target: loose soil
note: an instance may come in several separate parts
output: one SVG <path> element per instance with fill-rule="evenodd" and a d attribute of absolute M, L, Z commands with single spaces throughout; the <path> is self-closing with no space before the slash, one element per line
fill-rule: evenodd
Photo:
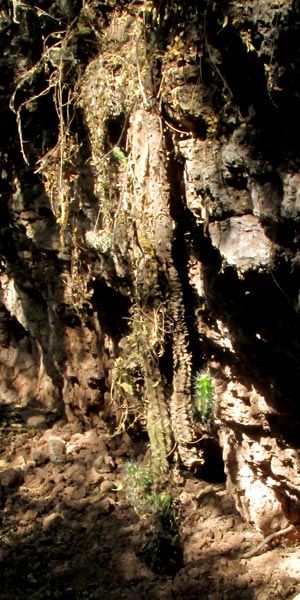
<path fill-rule="evenodd" d="M 48 417 L 36 411 L 19 414 L 2 409 L 0 477 L 1 534 L 0 561 L 1 600 L 83 599 L 170 600 L 247 600 L 292 599 L 300 590 L 300 548 L 293 532 L 273 540 L 258 550 L 258 555 L 244 560 L 243 554 L 258 545 L 263 537 L 240 518 L 224 484 L 212 484 L 186 473 L 180 474 L 174 491 L 179 539 L 171 543 L 155 530 L 153 520 L 140 517 L 129 502 L 122 484 L 126 460 L 141 460 L 146 444 L 133 442 L 127 433 L 113 435 L 106 420 L 100 421 L 95 428 L 85 430 L 81 427 L 61 421 L 51 424 Z"/>

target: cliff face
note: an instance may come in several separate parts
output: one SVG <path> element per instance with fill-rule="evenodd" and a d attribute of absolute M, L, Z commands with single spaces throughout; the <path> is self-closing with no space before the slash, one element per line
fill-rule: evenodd
<path fill-rule="evenodd" d="M 1 42 L 3 49 L 1 71 L 10 75 L 3 90 L 1 168 L 1 281 L 0 334 L 1 402 L 45 412 L 48 422 L 62 415 L 94 427 L 103 416 L 111 415 L 119 432 L 124 427 L 147 431 L 150 441 L 153 472 L 164 479 L 172 461 L 217 480 L 220 476 L 221 451 L 228 485 L 240 513 L 264 533 L 300 521 L 299 402 L 299 196 L 299 48 L 300 13 L 297 2 L 259 0 L 255 2 L 208 2 L 203 6 L 189 1 L 184 9 L 176 3 L 126 3 L 121 7 L 90 2 L 71 16 L 43 2 L 38 10 L 11 14 L 3 8 Z M 202 369 L 210 377 L 214 390 L 213 415 L 209 425 L 196 416 L 194 380 Z M 60 31 L 54 34 L 51 18 L 58 19 Z"/>

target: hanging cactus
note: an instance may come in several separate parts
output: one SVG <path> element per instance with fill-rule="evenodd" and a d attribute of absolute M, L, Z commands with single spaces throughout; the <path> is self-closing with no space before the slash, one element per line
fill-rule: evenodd
<path fill-rule="evenodd" d="M 201 371 L 196 373 L 194 380 L 195 393 L 194 400 L 194 406 L 195 418 L 202 421 L 202 423 L 207 423 L 211 417 L 213 405 L 214 395 L 214 390 L 211 375 L 206 371 Z"/>

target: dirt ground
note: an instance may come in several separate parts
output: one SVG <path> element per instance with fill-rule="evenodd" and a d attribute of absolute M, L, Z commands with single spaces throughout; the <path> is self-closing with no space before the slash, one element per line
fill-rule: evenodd
<path fill-rule="evenodd" d="M 274 540 L 258 550 L 257 555 L 246 559 L 242 555 L 257 546 L 262 539 L 260 534 L 243 522 L 236 510 L 224 484 L 212 484 L 196 478 L 187 473 L 180 474 L 175 491 L 176 520 L 179 536 L 174 544 L 157 533 L 151 520 L 139 516 L 130 503 L 122 483 L 126 461 L 139 459 L 144 450 L 144 443 L 133 443 L 127 434 L 112 436 L 104 419 L 95 428 L 87 430 L 61 421 L 51 424 L 45 415 L 36 411 L 11 412 L 1 406 L 0 507 L 1 538 L 0 553 L 1 600 L 88 599 L 125 600 L 235 600 L 293 599 L 300 590 L 300 544 L 291 533 Z"/>

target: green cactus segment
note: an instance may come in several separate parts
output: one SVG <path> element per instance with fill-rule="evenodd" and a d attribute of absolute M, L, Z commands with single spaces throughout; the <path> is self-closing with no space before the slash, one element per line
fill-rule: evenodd
<path fill-rule="evenodd" d="M 208 422 L 212 414 L 213 403 L 214 397 L 214 389 L 211 377 L 209 373 L 205 371 L 197 372 L 194 379 L 195 389 L 194 406 L 195 418 L 202 421 L 202 423 Z"/>

